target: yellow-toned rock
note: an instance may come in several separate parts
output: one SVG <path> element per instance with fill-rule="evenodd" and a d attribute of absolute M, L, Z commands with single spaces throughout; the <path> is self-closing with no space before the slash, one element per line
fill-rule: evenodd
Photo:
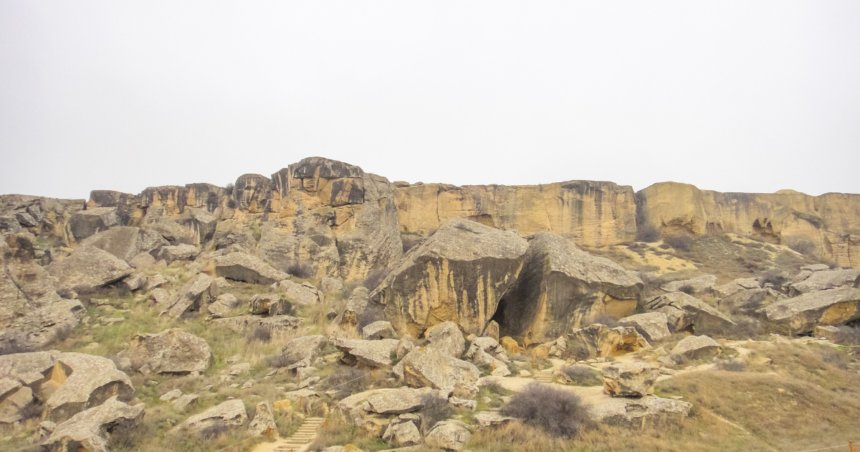
<path fill-rule="evenodd" d="M 500 343 L 507 352 L 511 354 L 517 354 L 521 352 L 521 348 L 517 341 L 510 337 L 501 337 Z"/>

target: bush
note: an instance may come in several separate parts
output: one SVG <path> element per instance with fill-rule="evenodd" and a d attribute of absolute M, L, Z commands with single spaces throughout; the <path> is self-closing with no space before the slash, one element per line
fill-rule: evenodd
<path fill-rule="evenodd" d="M 689 295 L 695 295 L 695 288 L 688 284 L 679 288 L 679 291 L 685 293 Z"/>
<path fill-rule="evenodd" d="M 249 338 L 249 341 L 256 340 L 261 342 L 266 343 L 270 342 L 272 337 L 271 331 L 267 327 L 259 326 L 254 330 L 252 334 Z"/>
<path fill-rule="evenodd" d="M 285 272 L 297 278 L 303 279 L 307 279 L 313 277 L 314 273 L 313 269 L 309 266 L 305 264 L 297 263 L 290 265 Z"/>
<path fill-rule="evenodd" d="M 577 386 L 597 386 L 602 384 L 602 376 L 588 366 L 572 365 L 562 369 L 562 371 L 573 384 Z"/>
<path fill-rule="evenodd" d="M 362 392 L 368 389 L 369 383 L 372 379 L 371 377 L 372 371 L 363 371 L 350 366 L 338 366 L 332 374 L 319 385 L 323 390 L 333 390 L 342 391 L 349 394 L 354 394 Z"/>
<path fill-rule="evenodd" d="M 424 407 L 422 410 L 423 419 L 422 420 L 422 432 L 428 433 L 437 422 L 451 418 L 456 413 L 446 399 L 439 397 L 432 393 L 422 395 L 421 402 Z"/>
<path fill-rule="evenodd" d="M 675 236 L 671 236 L 664 238 L 664 242 L 669 245 L 673 248 L 678 251 L 689 251 L 692 244 L 692 238 L 686 235 L 677 235 Z"/>
<path fill-rule="evenodd" d="M 235 188 L 233 183 L 228 183 L 225 187 L 225 194 L 228 196 L 232 196 L 234 189 Z"/>
<path fill-rule="evenodd" d="M 227 206 L 228 208 L 233 209 L 237 208 L 237 202 L 232 198 L 230 198 L 227 202 Z"/>
<path fill-rule="evenodd" d="M 717 360 L 716 364 L 716 368 L 719 370 L 733 372 L 741 372 L 745 371 L 746 367 L 745 363 L 741 361 L 731 360 Z"/>
<path fill-rule="evenodd" d="M 572 393 L 536 383 L 532 383 L 527 386 L 524 391 L 514 396 L 506 407 L 502 408 L 502 414 L 526 420 L 526 422 L 542 429 L 552 436 L 570 438 L 574 438 L 587 417 L 587 409 L 582 403 L 579 397 Z"/>
<path fill-rule="evenodd" d="M 775 288 L 780 289 L 782 288 L 784 284 L 788 282 L 788 278 L 783 275 L 779 270 L 773 269 L 764 273 L 761 278 L 761 285 L 763 286 L 768 283 L 772 284 Z"/>
<path fill-rule="evenodd" d="M 651 243 L 659 241 L 660 237 L 660 232 L 655 226 L 648 224 L 650 225 L 644 225 L 638 228 L 637 227 L 636 241 L 641 242 L 646 242 Z"/>
<path fill-rule="evenodd" d="M 267 365 L 273 368 L 280 368 L 287 367 L 295 363 L 292 360 L 288 359 L 287 356 L 281 353 L 272 356 L 266 357 L 265 361 Z"/>
<path fill-rule="evenodd" d="M 200 431 L 200 436 L 205 439 L 211 440 L 217 438 L 222 435 L 226 433 L 228 429 L 224 422 L 217 421 L 210 425 Z"/>

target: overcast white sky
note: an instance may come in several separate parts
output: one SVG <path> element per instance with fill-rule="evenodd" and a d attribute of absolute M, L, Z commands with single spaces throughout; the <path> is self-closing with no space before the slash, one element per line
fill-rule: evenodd
<path fill-rule="evenodd" d="M 395 180 L 473 184 L 536 184 L 578 179 L 609 180 L 639 189 L 668 179 L 722 191 L 769 192 L 789 188 L 817 195 L 826 192 L 860 192 L 860 1 L 579 2 L 313 1 L 299 2 L 55 1 L 0 1 L 0 192 L 85 199 L 93 188 L 137 193 L 148 186 L 207 182 L 224 185 L 244 173 L 270 174 L 302 158 L 317 155 L 342 160 Z"/>

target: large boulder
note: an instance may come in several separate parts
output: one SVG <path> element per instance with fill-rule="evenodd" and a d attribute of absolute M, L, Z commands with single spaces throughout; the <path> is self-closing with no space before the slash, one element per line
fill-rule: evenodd
<path fill-rule="evenodd" d="M 262 315 L 288 315 L 292 310 L 292 305 L 289 301 L 285 300 L 276 294 L 256 294 L 248 301 L 249 311 L 251 314 Z"/>
<path fill-rule="evenodd" d="M 428 446 L 446 450 L 461 451 L 471 437 L 471 433 L 468 429 L 466 424 L 460 421 L 455 420 L 439 421 L 425 437 L 425 442 Z"/>
<path fill-rule="evenodd" d="M 366 326 L 362 330 L 362 337 L 367 340 L 373 340 L 391 338 L 396 335 L 390 322 L 379 320 L 381 321 L 374 322 Z"/>
<path fill-rule="evenodd" d="M 368 305 L 369 297 L 369 290 L 361 285 L 353 290 L 347 302 L 346 309 L 335 319 L 335 323 L 344 328 L 351 326 L 358 326 L 358 317 L 364 312 Z"/>
<path fill-rule="evenodd" d="M 247 412 L 242 399 L 235 399 L 226 401 L 203 412 L 192 416 L 178 426 L 177 430 L 198 434 L 202 433 L 205 429 L 216 425 L 231 428 L 240 427 L 244 425 L 248 420 Z"/>
<path fill-rule="evenodd" d="M 144 416 L 145 407 L 142 403 L 132 406 L 124 403 L 114 396 L 110 398 L 100 405 L 76 414 L 66 421 L 59 424 L 46 440 L 42 442 L 43 449 L 50 452 L 63 452 L 84 450 L 90 452 L 108 452 L 108 440 L 111 435 L 121 435 L 137 428 Z"/>
<path fill-rule="evenodd" d="M 134 395 L 134 389 L 128 376 L 119 370 L 111 360 L 101 357 L 78 353 L 62 353 L 57 357 L 49 381 L 42 385 L 42 392 L 52 393 L 45 403 L 45 418 L 55 422 L 61 422 L 84 410 L 97 406 L 114 396 L 119 400 L 125 402 L 130 401 Z"/>
<path fill-rule="evenodd" d="M 736 279 L 724 285 L 714 287 L 714 294 L 722 298 L 730 296 L 735 293 L 742 290 L 756 289 L 760 288 L 760 284 L 756 278 L 739 278 L 741 279 Z"/>
<path fill-rule="evenodd" d="M 169 329 L 157 334 L 148 334 L 138 335 L 133 338 L 129 347 L 121 356 L 130 360 L 132 370 L 146 374 L 156 374 L 179 375 L 195 372 L 204 372 L 213 364 L 213 357 L 211 349 L 204 339 L 177 329 Z"/>
<path fill-rule="evenodd" d="M 215 301 L 211 303 L 207 306 L 207 310 L 212 318 L 217 318 L 226 317 L 230 311 L 239 305 L 239 300 L 234 295 L 227 293 L 229 294 L 220 294 Z"/>
<path fill-rule="evenodd" d="M 271 404 L 267 401 L 262 401 L 257 404 L 254 418 L 249 425 L 248 432 L 253 435 L 265 435 L 273 431 L 277 431 L 277 426 L 275 422 Z"/>
<path fill-rule="evenodd" d="M 296 283 L 290 280 L 283 280 L 278 284 L 278 288 L 284 293 L 288 300 L 301 305 L 309 305 L 323 302 L 324 296 L 321 291 L 309 283 Z"/>
<path fill-rule="evenodd" d="M 464 398 L 472 398 L 478 391 L 476 383 L 480 375 L 479 369 L 472 364 L 452 357 L 432 348 L 423 348 L 414 350 L 405 356 L 398 366 L 402 371 L 403 378 L 407 385 L 414 387 L 428 387 L 440 390 L 449 395 Z"/>
<path fill-rule="evenodd" d="M 494 339 L 489 337 L 478 337 L 473 340 L 470 345 L 464 356 L 465 359 L 476 364 L 494 365 L 496 360 L 503 362 L 509 361 L 506 351 L 502 345 Z"/>
<path fill-rule="evenodd" d="M 603 381 L 604 391 L 608 394 L 615 397 L 641 397 L 653 394 L 654 388 L 657 378 L 660 374 L 657 366 L 651 364 L 639 362 L 632 362 L 630 363 L 615 363 L 603 369 Z"/>
<path fill-rule="evenodd" d="M 649 346 L 648 342 L 633 327 L 621 327 L 611 328 L 601 324 L 593 324 L 583 328 L 573 330 L 567 342 L 569 352 L 578 359 L 586 359 L 598 357 L 620 356 Z"/>
<path fill-rule="evenodd" d="M 720 354 L 722 350 L 721 345 L 709 337 L 704 336 L 688 336 L 683 339 L 675 346 L 671 352 L 672 356 L 679 356 L 688 359 L 700 359 L 709 358 Z"/>
<path fill-rule="evenodd" d="M 135 257 L 142 253 L 150 254 L 157 253 L 159 249 L 169 244 L 162 236 L 154 232 L 142 230 L 136 227 L 124 226 L 117 226 L 91 236 L 80 243 L 85 246 L 92 246 L 104 250 L 118 258 L 130 263 Z"/>
<path fill-rule="evenodd" d="M 752 314 L 759 310 L 771 295 L 771 289 L 754 288 L 740 290 L 731 295 L 719 300 L 718 303 L 722 309 L 726 309 L 730 312 L 738 312 L 746 314 Z M 780 294 L 777 296 L 785 296 Z"/>
<path fill-rule="evenodd" d="M 454 218 L 447 222 L 419 246 L 413 248 L 370 295 L 371 301 L 384 306 L 386 317 L 399 333 L 418 337 L 433 324 L 451 320 L 469 333 L 480 334 L 498 308 L 500 298 L 516 280 L 528 243 L 514 231 L 503 231 L 461 218 Z"/>
<path fill-rule="evenodd" d="M 215 300 L 218 294 L 218 287 L 213 278 L 204 273 L 199 273 L 190 279 L 187 283 L 183 285 L 175 295 L 171 303 L 166 312 L 171 318 L 178 318 L 187 311 L 196 311 Z"/>
<path fill-rule="evenodd" d="M 375 368 L 390 368 L 392 364 L 391 353 L 396 351 L 400 342 L 394 339 L 368 340 L 355 340 L 338 338 L 334 344 L 336 348 L 344 353 L 341 359 L 341 361 L 348 365 L 355 365 L 359 363 L 366 367 Z"/>
<path fill-rule="evenodd" d="M 561 236 L 550 233 L 538 233 L 531 238 L 523 267 L 516 285 L 510 293 L 502 298 L 499 311 L 493 319 L 499 323 L 501 336 L 511 336 L 523 342 L 538 342 L 559 336 L 571 328 L 593 323 L 601 314 L 621 318 L 635 313 L 643 284 L 638 276 L 605 258 L 593 256 L 577 247 L 574 243 Z"/>
<path fill-rule="evenodd" d="M 667 315 L 661 312 L 648 312 L 650 313 L 637 314 L 623 318 L 618 321 L 619 325 L 635 328 L 647 341 L 658 341 L 671 335 L 668 326 L 668 319 Z"/>
<path fill-rule="evenodd" d="M 834 325 L 854 320 L 860 318 L 860 290 L 852 287 L 845 287 L 836 289 L 816 291 L 776 302 L 763 309 L 769 322 L 788 325 L 796 332 L 811 332 L 816 325 Z"/>
<path fill-rule="evenodd" d="M 264 285 L 270 285 L 279 282 L 288 278 L 287 274 L 281 271 L 275 269 L 261 259 L 245 253 L 236 252 L 221 256 L 215 257 L 215 268 L 217 276 L 233 280 Z"/>
<path fill-rule="evenodd" d="M 810 276 L 801 282 L 791 284 L 789 293 L 793 296 L 819 291 L 848 286 L 852 286 L 857 278 L 860 277 L 860 270 L 853 269 L 841 269 L 812 272 Z"/>
<path fill-rule="evenodd" d="M 322 349 L 328 342 L 325 336 L 318 335 L 312 336 L 304 336 L 292 340 L 283 347 L 281 353 L 281 358 L 288 369 L 295 369 L 305 367 L 310 367 L 313 361 L 319 354 Z"/>
<path fill-rule="evenodd" d="M 20 382 L 9 379 L 2 379 L 0 382 L 0 425 L 10 425 L 20 421 L 24 420 L 28 417 L 28 412 L 33 412 L 29 409 L 35 405 L 36 400 L 33 396 L 33 390 L 27 386 L 23 386 Z"/>
<path fill-rule="evenodd" d="M 79 211 L 73 214 L 69 222 L 70 230 L 76 241 L 81 241 L 99 232 L 107 230 L 113 226 L 117 225 L 117 217 L 116 213 L 117 209 L 114 207 L 98 207 Z"/>
<path fill-rule="evenodd" d="M 428 348 L 433 348 L 448 356 L 459 358 L 463 353 L 465 346 L 465 339 L 457 325 L 452 322 L 444 322 L 430 328 L 425 333 L 425 337 L 429 340 Z"/>
<path fill-rule="evenodd" d="M 703 293 L 710 289 L 713 289 L 717 281 L 717 277 L 713 275 L 704 275 L 693 278 L 684 280 L 678 280 L 663 284 L 660 288 L 667 292 L 676 292 L 681 291 L 682 288 L 688 287 L 690 291 L 696 294 Z"/>
<path fill-rule="evenodd" d="M 127 263 L 106 251 L 92 246 L 80 246 L 62 261 L 54 261 L 47 268 L 50 274 L 58 279 L 61 288 L 78 292 L 91 292 L 96 289 L 121 280 L 131 274 L 133 270 Z"/>
<path fill-rule="evenodd" d="M 404 421 L 398 418 L 391 423 L 381 438 L 391 446 L 400 448 L 405 447 L 414 446 L 421 443 L 422 438 L 419 430 L 415 423 L 411 421 Z"/>
<path fill-rule="evenodd" d="M 668 399 L 652 396 L 638 398 L 613 398 L 607 397 L 594 402 L 589 406 L 588 413 L 590 420 L 611 426 L 635 429 L 641 429 L 655 427 L 664 427 L 679 423 L 686 419 L 692 406 L 690 403 L 678 400 Z"/>
<path fill-rule="evenodd" d="M 164 260 L 168 263 L 176 261 L 190 261 L 195 259 L 200 254 L 200 250 L 196 246 L 188 244 L 178 244 L 180 245 L 164 246 L 159 253 L 159 258 Z"/>
<path fill-rule="evenodd" d="M 674 292 L 657 296 L 645 302 L 646 309 L 653 312 L 661 312 L 667 315 L 669 328 L 673 332 L 688 331 L 692 332 L 697 328 L 724 328 L 735 324 L 729 318 L 714 308 L 695 297 L 682 292 Z"/>

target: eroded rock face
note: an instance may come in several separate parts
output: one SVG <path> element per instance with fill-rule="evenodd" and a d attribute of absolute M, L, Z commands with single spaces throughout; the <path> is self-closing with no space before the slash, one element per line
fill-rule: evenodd
<path fill-rule="evenodd" d="M 619 320 L 619 325 L 635 328 L 647 341 L 657 341 L 662 339 L 671 335 L 668 326 L 668 317 L 662 312 L 648 312 L 650 313 L 638 314 L 626 317 Z"/>
<path fill-rule="evenodd" d="M 790 285 L 790 294 L 795 295 L 804 294 L 812 292 L 837 288 L 842 287 L 852 286 L 860 275 L 860 271 L 856 269 L 841 269 L 837 270 L 816 271 L 811 273 L 807 278 L 800 282 Z"/>
<path fill-rule="evenodd" d="M 47 268 L 50 274 L 58 279 L 61 288 L 78 292 L 90 292 L 98 288 L 121 280 L 131 274 L 133 270 L 127 263 L 108 252 L 92 246 L 81 246 L 62 261 L 54 261 Z"/>
<path fill-rule="evenodd" d="M 362 330 L 362 336 L 367 340 L 373 340 L 389 338 L 393 338 L 395 335 L 392 325 L 386 321 L 377 321 L 365 326 Z"/>
<path fill-rule="evenodd" d="M 740 291 L 756 289 L 760 288 L 760 284 L 756 278 L 741 278 L 732 281 L 724 285 L 715 287 L 713 292 L 719 297 L 728 297 Z"/>
<path fill-rule="evenodd" d="M 286 315 L 281 315 L 269 317 L 263 317 L 250 315 L 240 316 L 217 319 L 213 323 L 225 325 L 232 330 L 241 333 L 252 333 L 258 328 L 264 328 L 268 330 L 272 333 L 277 333 L 293 331 L 302 325 L 302 320 L 298 318 Z"/>
<path fill-rule="evenodd" d="M 676 292 L 681 291 L 682 288 L 689 287 L 693 293 L 699 294 L 704 292 L 709 289 L 713 289 L 717 281 L 717 277 L 713 275 L 704 275 L 690 279 L 673 281 L 661 286 L 661 289 L 667 292 Z"/>
<path fill-rule="evenodd" d="M 456 218 L 449 221 L 419 246 L 411 250 L 400 264 L 395 267 L 378 288 L 371 293 L 371 301 L 384 306 L 386 317 L 400 334 L 407 333 L 417 337 L 434 324 L 450 320 L 470 333 L 481 333 L 495 312 L 501 297 L 516 280 L 528 243 L 516 233 L 502 231 L 460 218 Z"/>
<path fill-rule="evenodd" d="M 205 372 L 213 362 L 213 357 L 211 349 L 204 339 L 177 329 L 170 329 L 157 334 L 150 334 L 138 335 L 133 339 L 127 351 L 121 357 L 130 359 L 133 370 L 146 374 L 188 374 L 192 372 Z"/>
<path fill-rule="evenodd" d="M 111 397 L 116 397 L 119 401 L 126 402 L 130 401 L 134 395 L 134 389 L 128 375 L 118 370 L 112 361 L 106 358 L 78 353 L 62 353 L 57 358 L 47 385 L 56 387 L 53 393 L 45 403 L 45 417 L 55 422 L 61 422 L 84 410 L 100 405 Z"/>
<path fill-rule="evenodd" d="M 648 342 L 632 327 L 622 327 L 610 328 L 601 324 L 593 324 L 581 329 L 576 329 L 569 335 L 568 348 L 570 353 L 578 359 L 585 359 L 599 357 L 620 356 L 649 346 Z"/>
<path fill-rule="evenodd" d="M 116 208 L 106 207 L 98 207 L 90 209 L 78 211 L 72 217 L 69 223 L 71 232 L 76 240 L 81 241 L 99 232 L 107 230 L 113 226 L 117 225 Z"/>
<path fill-rule="evenodd" d="M 457 325 L 452 322 L 444 322 L 430 328 L 425 335 L 429 342 L 428 347 L 437 350 L 446 355 L 455 358 L 459 358 L 463 353 L 465 346 L 465 339 Z"/>
<path fill-rule="evenodd" d="M 667 315 L 669 328 L 672 332 L 688 331 L 707 326 L 712 326 L 716 328 L 722 328 L 735 324 L 728 317 L 709 305 L 694 297 L 682 292 L 675 292 L 658 296 L 645 302 L 645 307 L 650 311 L 662 312 Z"/>
<path fill-rule="evenodd" d="M 278 284 L 278 288 L 283 292 L 287 299 L 301 305 L 309 305 L 319 303 L 321 303 L 324 299 L 322 292 L 308 283 L 299 284 L 290 280 L 283 280 Z"/>
<path fill-rule="evenodd" d="M 130 263 L 134 257 L 144 252 L 147 254 L 156 253 L 163 247 L 170 244 L 158 234 L 154 232 L 142 230 L 136 227 L 122 226 L 115 226 L 94 235 L 81 242 L 81 245 L 88 246 L 92 246 L 104 250 L 118 258 Z"/>
<path fill-rule="evenodd" d="M 287 274 L 281 271 L 275 269 L 261 259 L 245 253 L 236 252 L 214 258 L 217 276 L 226 278 L 231 280 L 242 281 L 255 284 L 268 285 L 279 282 L 288 278 Z"/>
<path fill-rule="evenodd" d="M 615 363 L 603 369 L 603 386 L 606 393 L 615 397 L 641 397 L 653 394 L 655 384 L 659 375 L 658 367 L 651 364 L 639 362 L 633 362 L 631 363 Z"/>
<path fill-rule="evenodd" d="M 358 317 L 366 310 L 369 299 L 369 293 L 368 289 L 362 286 L 359 286 L 354 289 L 348 300 L 347 305 L 343 313 L 340 314 L 336 320 L 336 323 L 342 327 L 357 326 L 358 324 Z"/>
<path fill-rule="evenodd" d="M 440 390 L 447 394 L 463 398 L 471 398 L 478 392 L 476 383 L 480 375 L 480 371 L 472 364 L 446 355 L 438 350 L 428 348 L 412 350 L 398 365 L 402 364 L 402 370 L 405 382 L 412 387 L 428 387 Z"/>
<path fill-rule="evenodd" d="M 218 294 L 218 287 L 213 278 L 203 273 L 199 273 L 192 278 L 184 285 L 179 290 L 175 295 L 170 306 L 167 310 L 167 315 L 173 318 L 177 318 L 187 311 L 196 311 L 215 300 Z"/>
<path fill-rule="evenodd" d="M 102 404 L 79 413 L 56 426 L 54 430 L 47 439 L 42 442 L 43 447 L 48 451 L 55 452 L 77 451 L 82 449 L 92 452 L 108 452 L 108 437 L 112 434 L 117 434 L 135 429 L 143 419 L 145 410 L 144 403 L 131 406 L 121 401 L 116 397 L 111 397 Z"/>
<path fill-rule="evenodd" d="M 198 434 L 207 428 L 216 424 L 234 428 L 244 426 L 248 419 L 247 412 L 241 399 L 234 399 L 222 403 L 203 412 L 190 417 L 176 428 Z"/>
<path fill-rule="evenodd" d="M 248 432 L 253 435 L 265 435 L 271 431 L 277 431 L 277 426 L 275 423 L 274 417 L 271 405 L 266 401 L 262 401 L 256 405 L 256 413 L 249 426 Z"/>
<path fill-rule="evenodd" d="M 510 294 L 504 296 L 497 320 L 500 326 L 500 335 L 523 339 L 527 338 L 532 342 L 539 342 L 559 335 L 571 328 L 590 323 L 600 314 L 607 314 L 619 319 L 635 312 L 643 285 L 639 277 L 607 259 L 593 256 L 581 250 L 564 237 L 550 233 L 537 233 L 530 241 L 523 268 L 515 287 Z"/>
<path fill-rule="evenodd" d="M 852 287 L 844 287 L 837 289 L 817 291 L 776 302 L 762 309 L 770 322 L 789 325 L 795 332 L 811 332 L 816 325 L 834 325 L 860 318 L 860 290 Z"/>

